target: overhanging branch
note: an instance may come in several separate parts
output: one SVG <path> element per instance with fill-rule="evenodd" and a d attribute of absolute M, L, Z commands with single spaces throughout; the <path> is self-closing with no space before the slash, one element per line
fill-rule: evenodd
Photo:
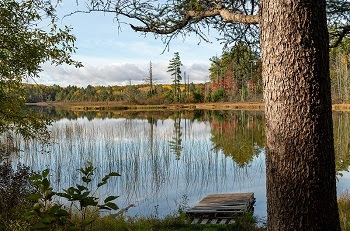
<path fill-rule="evenodd" d="M 331 34 L 332 36 L 336 37 L 336 40 L 332 43 L 330 47 L 333 48 L 338 46 L 342 41 L 347 34 L 350 34 L 350 25 L 349 25 L 342 27 L 341 30 L 335 33 Z"/>
<path fill-rule="evenodd" d="M 216 16 L 220 16 L 224 22 L 240 23 L 249 24 L 259 24 L 259 15 L 249 15 L 237 13 L 234 13 L 225 8 L 221 7 L 218 7 L 210 10 L 198 11 L 188 11 L 185 15 L 182 20 L 171 26 L 167 28 L 165 27 L 160 28 L 152 25 L 153 24 L 142 22 L 146 25 L 144 27 L 131 25 L 132 29 L 136 31 L 143 32 L 152 32 L 158 34 L 170 34 L 178 30 L 183 28 L 187 25 L 193 20 L 197 22 L 206 18 L 214 17 Z"/>

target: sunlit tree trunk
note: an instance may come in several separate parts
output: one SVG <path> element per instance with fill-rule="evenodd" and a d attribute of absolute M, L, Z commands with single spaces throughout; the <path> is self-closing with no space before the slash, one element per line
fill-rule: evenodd
<path fill-rule="evenodd" d="M 267 145 L 266 146 L 268 230 L 340 230 L 336 196 L 335 168 L 331 104 L 331 96 L 329 70 L 329 53 L 325 6 L 325 0 L 262 0 L 260 8 L 262 14 L 260 23 L 261 35 L 261 44 L 263 67 L 263 77 L 265 88 L 264 97 L 266 104 L 265 108 Z"/>

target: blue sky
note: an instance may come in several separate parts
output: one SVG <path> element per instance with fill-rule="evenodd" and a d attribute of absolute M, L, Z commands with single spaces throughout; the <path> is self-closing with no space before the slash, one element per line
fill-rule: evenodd
<path fill-rule="evenodd" d="M 210 63 L 209 58 L 216 55 L 220 55 L 223 47 L 214 38 L 215 32 L 210 35 L 211 43 L 207 43 L 203 42 L 198 45 L 199 39 L 193 35 L 189 35 L 184 41 L 180 38 L 174 39 L 170 44 L 170 49 L 161 54 L 165 46 L 159 38 L 157 41 L 151 33 L 145 37 L 139 33 L 135 32 L 127 25 L 122 25 L 122 31 L 118 33 L 118 26 L 114 19 L 114 14 L 93 13 L 87 14 L 79 13 L 65 18 L 59 22 L 59 25 L 69 25 L 73 27 L 73 33 L 77 39 L 76 45 L 78 48 L 77 53 L 73 56 L 79 61 L 83 62 L 84 68 L 76 69 L 74 67 L 64 66 L 55 67 L 48 64 L 43 65 L 44 70 L 37 82 L 49 85 L 56 84 L 63 86 L 72 85 L 85 86 L 89 84 L 94 85 L 126 85 L 130 80 L 134 83 L 142 83 L 142 81 L 148 74 L 149 61 L 153 62 L 153 71 L 158 83 L 167 83 L 171 82 L 170 74 L 166 72 L 169 61 L 173 56 L 174 52 L 179 52 L 182 62 L 184 65 L 182 70 L 188 74 L 192 82 L 203 82 L 209 74 L 208 70 Z M 77 6 L 73 0 L 65 0 L 57 9 L 58 15 L 62 16 L 78 9 L 84 8 L 84 5 Z"/>

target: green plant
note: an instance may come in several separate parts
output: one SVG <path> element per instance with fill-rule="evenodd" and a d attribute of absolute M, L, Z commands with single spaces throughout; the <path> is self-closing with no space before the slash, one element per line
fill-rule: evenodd
<path fill-rule="evenodd" d="M 80 169 L 82 184 L 77 184 L 76 187 L 70 187 L 62 193 L 54 192 L 51 186 L 48 178 L 49 170 L 47 169 L 29 178 L 40 191 L 37 193 L 30 195 L 27 199 L 36 202 L 30 210 L 30 211 L 26 213 L 26 218 L 33 220 L 33 228 L 41 230 L 50 230 L 59 228 L 73 230 L 84 230 L 96 220 L 95 216 L 90 216 L 90 211 L 94 209 L 95 211 L 99 212 L 103 210 L 118 210 L 118 207 L 115 203 L 111 202 L 119 197 L 117 196 L 108 196 L 101 205 L 99 202 L 99 198 L 95 196 L 98 189 L 107 183 L 109 178 L 115 176 L 121 176 L 117 172 L 112 172 L 104 176 L 94 189 L 94 192 L 91 191 L 93 178 L 95 169 L 92 163 L 89 161 L 86 167 Z M 71 206 L 69 210 L 63 206 L 63 205 L 53 201 L 54 195 L 58 198 L 64 198 L 71 202 Z M 73 206 L 78 209 L 78 216 L 79 218 L 77 222 L 72 221 L 71 211 Z"/>
<path fill-rule="evenodd" d="M 0 230 L 21 230 L 18 226 L 25 227 L 27 223 L 22 219 L 23 211 L 31 208 L 34 204 L 33 202 L 26 199 L 26 197 L 37 192 L 37 190 L 31 183 L 28 179 L 33 173 L 29 167 L 19 164 L 15 169 L 10 163 L 1 163 L 0 166 Z"/>
<path fill-rule="evenodd" d="M 82 174 L 82 178 L 81 178 L 85 185 L 76 185 L 76 187 L 71 187 L 64 191 L 64 193 L 57 193 L 58 196 L 65 198 L 72 202 L 78 202 L 78 209 L 81 216 L 81 220 L 79 225 L 82 231 L 89 225 L 95 221 L 95 218 L 87 216 L 90 207 L 94 207 L 98 210 L 118 210 L 118 206 L 115 203 L 111 202 L 119 197 L 117 196 L 109 196 L 105 199 L 103 204 L 99 204 L 99 198 L 94 196 L 99 188 L 107 183 L 108 179 L 113 176 L 120 176 L 120 173 L 112 172 L 108 174 L 98 183 L 96 188 L 94 192 L 89 189 L 91 184 L 94 171 L 97 168 L 94 168 L 92 163 L 88 161 L 88 166 L 79 170 Z"/>
<path fill-rule="evenodd" d="M 219 101 L 224 100 L 225 96 L 225 92 L 224 89 L 220 88 L 221 89 L 217 89 L 213 94 L 212 99 L 214 102 L 218 102 Z"/>
<path fill-rule="evenodd" d="M 338 200 L 338 206 L 340 218 L 340 221 L 342 230 L 346 230 L 344 231 L 350 230 L 350 194 L 348 190 L 347 190 L 343 192 Z"/>
<path fill-rule="evenodd" d="M 40 173 L 30 177 L 29 178 L 33 183 L 40 191 L 31 195 L 26 198 L 36 203 L 33 206 L 25 215 L 27 219 L 32 221 L 32 228 L 39 230 L 49 230 L 56 229 L 57 226 L 62 227 L 69 225 L 68 217 L 69 213 L 64 209 L 62 205 L 53 202 L 53 196 L 57 193 L 53 192 L 53 191 L 48 178 L 49 172 L 48 168 Z"/>

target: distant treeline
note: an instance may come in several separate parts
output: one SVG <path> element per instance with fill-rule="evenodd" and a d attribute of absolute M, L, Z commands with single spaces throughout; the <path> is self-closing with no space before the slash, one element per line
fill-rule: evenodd
<path fill-rule="evenodd" d="M 101 102 L 116 101 L 134 104 L 162 104 L 179 102 L 184 103 L 218 102 L 237 101 L 262 101 L 263 87 L 261 62 L 258 53 L 254 52 L 247 46 L 238 44 L 229 51 L 224 53 L 219 57 L 212 57 L 211 60 L 209 82 L 199 84 L 189 83 L 189 77 L 181 71 L 181 63 L 178 52 L 170 62 L 169 67 L 169 78 L 173 79 L 173 84 L 154 84 L 152 73 L 152 62 L 149 70 L 150 76 L 146 79 L 145 84 L 122 86 L 93 86 L 81 87 L 73 86 L 63 87 L 56 85 L 50 86 L 25 84 L 24 86 L 26 93 L 26 102 L 31 103 L 48 101 L 57 102 Z M 330 50 L 330 64 L 331 84 L 333 101 L 339 103 L 350 103 L 350 40 L 345 38 L 341 45 Z"/>
<path fill-rule="evenodd" d="M 151 94 L 150 91 L 150 87 L 145 84 L 122 86 L 93 86 L 89 85 L 86 87 L 71 86 L 63 87 L 56 85 L 50 86 L 31 84 L 24 85 L 26 93 L 26 99 L 28 103 L 44 102 L 48 101 L 55 102 L 97 102 L 118 101 L 122 102 L 143 104 L 160 103 L 158 104 L 175 102 L 172 85 L 163 85 L 159 84 L 154 86 Z M 181 86 L 181 102 L 203 102 L 203 93 L 204 84 L 195 84 L 191 83 L 187 88 L 185 93 L 185 86 Z"/>

